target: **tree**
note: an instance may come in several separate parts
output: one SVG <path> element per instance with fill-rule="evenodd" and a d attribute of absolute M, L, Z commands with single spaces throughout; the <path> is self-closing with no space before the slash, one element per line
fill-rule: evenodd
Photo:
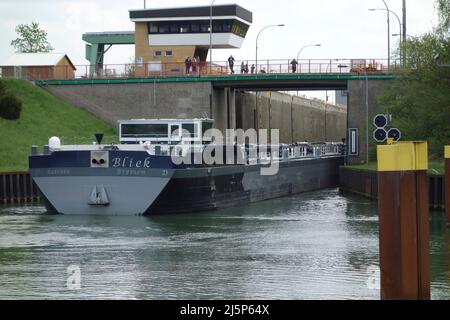
<path fill-rule="evenodd" d="M 393 125 L 399 127 L 405 140 L 428 140 L 430 155 L 440 157 L 443 152 L 443 146 L 450 143 L 450 68 L 439 66 L 435 57 L 438 52 L 442 63 L 450 63 L 450 40 L 446 35 L 450 21 L 450 0 L 436 0 L 439 16 L 439 24 L 433 31 L 418 37 L 409 38 L 402 45 L 408 54 L 406 59 L 404 68 L 398 72 L 394 85 L 379 99 L 385 111 L 393 115 Z"/>
<path fill-rule="evenodd" d="M 29 25 L 23 24 L 18 25 L 15 30 L 19 37 L 11 42 L 11 45 L 20 52 L 27 53 L 45 52 L 49 52 L 53 50 L 53 48 L 47 40 L 47 32 L 41 29 L 38 23 L 33 22 Z"/>
<path fill-rule="evenodd" d="M 437 32 L 440 33 L 445 36 L 450 36 L 450 0 L 437 0 L 436 4 L 437 6 L 439 21 L 437 28 Z"/>

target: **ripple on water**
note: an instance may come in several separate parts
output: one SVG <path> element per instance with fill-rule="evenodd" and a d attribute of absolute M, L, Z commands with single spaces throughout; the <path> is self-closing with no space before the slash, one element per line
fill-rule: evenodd
<path fill-rule="evenodd" d="M 0 207 L 0 298 L 112 299 L 379 299 L 379 290 L 370 290 L 366 284 L 369 278 L 368 267 L 378 265 L 378 220 L 375 203 L 358 197 L 341 195 L 337 190 L 323 190 L 206 213 L 145 217 L 103 217 L 47 215 L 41 206 Z M 433 299 L 450 298 L 449 252 L 450 234 L 436 222 L 431 229 L 432 293 Z M 76 291 L 66 290 L 67 268 L 71 265 L 78 265 L 81 271 L 82 287 Z"/>

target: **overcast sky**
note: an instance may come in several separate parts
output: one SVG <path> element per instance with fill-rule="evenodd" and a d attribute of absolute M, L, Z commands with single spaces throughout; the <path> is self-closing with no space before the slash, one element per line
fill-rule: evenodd
<path fill-rule="evenodd" d="M 368 8 L 384 8 L 382 0 L 249 0 L 228 1 L 216 0 L 215 4 L 236 3 L 253 12 L 253 23 L 241 49 L 214 49 L 214 60 L 225 60 L 232 53 L 236 59 L 254 59 L 256 34 L 266 25 L 284 23 L 285 27 L 267 29 L 260 36 L 258 54 L 260 58 L 282 59 L 295 57 L 302 46 L 313 43 L 321 43 L 322 47 L 307 48 L 302 53 L 302 58 L 384 58 L 387 54 L 387 30 L 386 15 L 383 11 L 369 13 Z M 84 57 L 84 43 L 81 38 L 83 32 L 133 30 L 133 23 L 129 21 L 129 9 L 143 8 L 143 0 L 23 0 L 0 0 L 0 62 L 15 51 L 9 44 L 16 37 L 15 26 L 21 23 L 39 22 L 48 33 L 48 39 L 57 52 L 66 52 L 75 64 L 86 64 Z M 407 0 L 407 34 L 417 35 L 431 30 L 436 21 L 436 14 L 433 0 Z M 134 55 L 132 46 L 112 47 L 106 58 L 106 63 L 125 63 Z M 147 0 L 147 8 L 195 5 L 209 5 L 211 1 L 197 0 L 184 1 L 178 0 Z M 401 17 L 402 0 L 386 0 L 389 7 Z M 392 16 L 391 25 L 391 33 L 398 33 L 398 21 Z M 398 37 L 392 37 L 393 45 L 397 42 Z"/>
<path fill-rule="evenodd" d="M 215 5 L 236 3 L 253 12 L 253 22 L 241 49 L 214 49 L 213 57 L 215 61 L 224 61 L 231 53 L 238 60 L 254 60 L 256 35 L 265 25 L 285 23 L 285 27 L 267 29 L 260 35 L 258 53 L 259 59 L 292 59 L 304 45 L 318 43 L 323 46 L 304 49 L 300 58 L 336 59 L 341 58 L 387 58 L 387 25 L 385 11 L 369 12 L 368 8 L 384 8 L 382 0 L 241 0 L 234 1 L 223 0 L 216 0 Z M 67 53 L 76 66 L 89 63 L 84 58 L 84 43 L 80 37 L 86 32 L 134 30 L 134 24 L 130 22 L 128 9 L 142 9 L 145 0 L 0 0 L 0 62 L 15 51 L 9 44 L 16 38 L 15 28 L 18 24 L 36 21 L 48 32 L 48 40 L 57 52 Z M 434 0 L 407 0 L 407 35 L 417 35 L 430 31 L 437 21 Z M 133 46 L 115 46 L 105 55 L 105 63 L 110 64 L 114 63 L 118 64 L 130 62 L 134 54 Z M 147 0 L 147 8 L 185 6 L 210 5 L 211 1 L 199 0 Z M 386 0 L 390 10 L 396 12 L 401 20 L 402 14 L 402 0 Z M 398 33 L 398 21 L 391 15 L 391 33 Z M 398 41 L 398 37 L 391 37 L 392 47 Z"/>

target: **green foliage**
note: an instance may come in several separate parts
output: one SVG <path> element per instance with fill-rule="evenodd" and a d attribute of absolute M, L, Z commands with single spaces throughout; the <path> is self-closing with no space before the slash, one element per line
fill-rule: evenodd
<path fill-rule="evenodd" d="M 7 92 L 16 96 L 22 101 L 22 110 L 20 119 L 13 121 L 5 120 L 0 118 L 0 171 L 22 171 L 28 169 L 28 157 L 31 145 L 43 146 L 48 143 L 48 139 L 52 136 L 59 136 L 65 144 L 72 143 L 92 143 L 94 139 L 93 134 L 100 131 L 105 134 L 104 143 L 110 143 L 112 138 L 117 139 L 117 131 L 114 127 L 84 110 L 63 101 L 43 89 L 23 80 L 9 79 L 3 81 Z"/>
<path fill-rule="evenodd" d="M 15 30 L 19 37 L 11 42 L 11 44 L 14 48 L 20 52 L 27 53 L 45 52 L 49 52 L 53 50 L 52 46 L 51 46 L 47 40 L 47 32 L 41 29 L 38 23 L 33 22 L 29 25 L 23 24 L 18 25 Z"/>
<path fill-rule="evenodd" d="M 398 72 L 395 84 L 379 99 L 385 110 L 393 115 L 393 125 L 401 129 L 403 140 L 428 140 L 430 156 L 441 156 L 443 152 L 443 146 L 450 143 L 450 68 L 439 66 L 435 58 L 436 54 L 439 53 L 441 63 L 450 63 L 450 40 L 437 30 L 423 35 L 419 37 L 409 38 L 403 45 L 407 55 L 404 68 Z M 449 0 L 437 1 L 442 4 L 450 8 Z M 447 11 L 446 17 L 450 16 Z"/>
<path fill-rule="evenodd" d="M 20 115 L 22 107 L 22 103 L 18 98 L 13 95 L 8 93 L 0 97 L 0 118 L 6 119 L 9 120 L 16 120 L 20 118 Z"/>
<path fill-rule="evenodd" d="M 6 94 L 6 90 L 4 82 L 1 79 L 0 81 L 0 99 Z"/>
<path fill-rule="evenodd" d="M 443 35 L 448 37 L 450 34 L 450 0 L 437 0 L 436 4 L 437 4 L 438 13 L 439 19 L 439 23 L 437 27 L 437 32 Z"/>

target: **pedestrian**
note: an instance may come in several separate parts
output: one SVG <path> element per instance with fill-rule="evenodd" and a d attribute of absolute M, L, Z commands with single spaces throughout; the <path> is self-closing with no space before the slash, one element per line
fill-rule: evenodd
<path fill-rule="evenodd" d="M 244 61 L 242 61 L 241 66 L 241 74 L 244 74 L 245 72 L 245 65 Z"/>
<path fill-rule="evenodd" d="M 254 74 L 255 72 L 255 67 L 256 69 L 255 64 L 252 64 L 251 67 L 251 74 Z"/>
<path fill-rule="evenodd" d="M 248 60 L 245 65 L 244 70 L 245 74 L 248 74 L 249 70 L 248 65 Z"/>
<path fill-rule="evenodd" d="M 185 73 L 188 74 L 190 73 L 190 70 L 192 65 L 192 61 L 188 55 L 185 60 Z"/>
<path fill-rule="evenodd" d="M 231 54 L 229 58 L 228 57 L 228 62 L 231 73 L 232 74 L 234 74 L 234 62 L 235 60 L 233 56 Z"/>
<path fill-rule="evenodd" d="M 195 57 L 197 69 L 199 74 L 201 73 L 201 61 L 199 56 L 197 56 Z"/>
<path fill-rule="evenodd" d="M 298 63 L 295 58 L 290 62 L 290 63 L 292 67 L 292 73 L 296 73 Z"/>
<path fill-rule="evenodd" d="M 194 57 L 192 63 L 192 72 L 195 73 L 197 72 L 197 65 L 198 61 L 197 63 L 197 59 L 198 58 Z"/>

